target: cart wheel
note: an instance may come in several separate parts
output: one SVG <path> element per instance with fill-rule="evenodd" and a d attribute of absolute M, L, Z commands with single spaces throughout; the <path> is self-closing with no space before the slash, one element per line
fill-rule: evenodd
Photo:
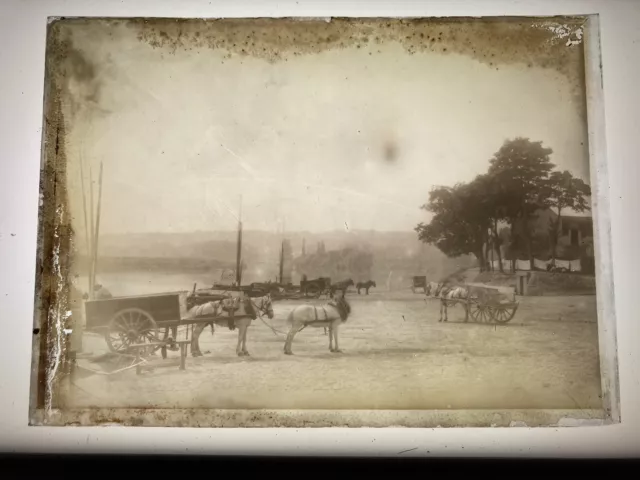
<path fill-rule="evenodd" d="M 492 315 L 491 307 L 483 305 L 478 305 L 478 310 L 477 317 L 480 323 L 490 323 L 492 319 L 493 313 Z"/>
<path fill-rule="evenodd" d="M 469 315 L 474 322 L 478 322 L 480 315 L 480 308 L 477 302 L 471 300 L 468 304 Z"/>
<path fill-rule="evenodd" d="M 158 342 L 158 329 L 156 323 L 150 314 L 143 310 L 138 308 L 127 308 L 116 313 L 109 323 L 108 331 L 106 335 L 106 340 L 109 348 L 112 352 L 121 353 L 127 353 L 130 349 L 130 345 L 138 343 Z M 161 347 L 155 346 L 150 346 L 146 353 L 149 354 Z"/>
<path fill-rule="evenodd" d="M 492 319 L 497 323 L 501 324 L 505 324 L 511 320 L 515 315 L 518 308 L 518 304 L 514 305 L 497 305 L 492 307 L 493 314 Z"/>

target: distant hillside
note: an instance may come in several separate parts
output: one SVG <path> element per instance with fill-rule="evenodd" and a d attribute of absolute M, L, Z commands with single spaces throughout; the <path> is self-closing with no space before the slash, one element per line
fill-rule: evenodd
<path fill-rule="evenodd" d="M 440 278 L 462 268 L 466 268 L 476 265 L 473 257 L 448 258 L 436 248 L 419 242 L 416 232 L 336 231 L 318 233 L 302 232 L 287 232 L 285 236 L 273 232 L 248 230 L 243 232 L 243 259 L 246 264 L 244 278 L 246 282 L 276 279 L 282 238 L 290 239 L 294 257 L 300 257 L 304 238 L 306 254 L 316 253 L 320 241 L 328 251 L 351 247 L 370 252 L 373 257 L 372 277 L 379 284 L 386 284 L 388 280 L 391 286 L 406 285 L 414 275 L 426 275 L 430 278 Z M 100 237 L 99 250 L 101 258 L 120 259 L 107 261 L 110 270 L 121 265 L 128 271 L 137 264 L 144 265 L 144 270 L 149 269 L 150 262 L 164 265 L 171 265 L 171 272 L 180 266 L 180 259 L 192 259 L 183 263 L 186 272 L 204 263 L 213 266 L 227 265 L 235 263 L 237 231 L 217 232 L 167 233 L 154 233 L 119 235 L 105 235 Z M 294 272 L 293 281 L 297 283 L 300 277 L 300 272 Z"/>

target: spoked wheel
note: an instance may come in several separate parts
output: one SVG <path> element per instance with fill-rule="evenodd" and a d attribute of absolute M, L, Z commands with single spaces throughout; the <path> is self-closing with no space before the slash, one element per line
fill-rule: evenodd
<path fill-rule="evenodd" d="M 475 317 L 476 321 L 483 323 L 490 323 L 492 320 L 493 313 L 490 306 L 483 305 L 477 304 L 478 310 Z"/>
<path fill-rule="evenodd" d="M 474 322 L 478 322 L 479 321 L 480 311 L 480 307 L 477 302 L 471 300 L 468 304 L 468 309 L 469 315 Z"/>
<path fill-rule="evenodd" d="M 131 345 L 136 344 L 159 342 L 157 325 L 151 315 L 142 309 L 134 308 L 127 308 L 116 313 L 109 323 L 108 331 L 106 335 L 106 340 L 109 348 L 112 352 L 119 353 L 134 353 L 130 347 Z M 153 353 L 160 347 L 151 345 L 144 349 L 144 353 L 149 354 Z"/>
<path fill-rule="evenodd" d="M 498 304 L 491 307 L 493 312 L 492 319 L 497 323 L 501 324 L 505 324 L 511 320 L 515 315 L 518 308 L 518 304 L 514 305 L 502 305 Z"/>

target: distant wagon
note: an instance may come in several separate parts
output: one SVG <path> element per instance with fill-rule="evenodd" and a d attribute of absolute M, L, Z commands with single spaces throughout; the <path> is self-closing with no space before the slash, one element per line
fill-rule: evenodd
<path fill-rule="evenodd" d="M 330 293 L 331 283 L 331 279 L 327 277 L 321 277 L 311 280 L 302 280 L 300 283 L 300 290 L 304 296 L 316 298 L 324 294 L 328 295 Z"/>
<path fill-rule="evenodd" d="M 427 285 L 427 280 L 426 276 L 414 276 L 413 279 L 412 287 L 412 292 L 415 294 L 418 289 L 422 289 L 424 293 L 426 293 Z"/>

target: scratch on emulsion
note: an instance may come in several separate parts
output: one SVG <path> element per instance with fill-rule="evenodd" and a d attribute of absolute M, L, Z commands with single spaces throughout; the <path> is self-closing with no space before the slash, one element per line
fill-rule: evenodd
<path fill-rule="evenodd" d="M 58 372 L 60 368 L 63 349 L 64 322 L 68 313 L 63 313 L 63 304 L 62 299 L 64 284 L 60 266 L 60 247 L 61 241 L 59 233 L 59 224 L 56 224 L 54 231 L 54 243 L 52 255 L 53 261 L 53 274 L 57 277 L 56 286 L 56 299 L 55 306 L 49 310 L 48 318 L 49 324 L 53 327 L 50 331 L 55 335 L 50 353 L 50 358 L 51 362 L 46 375 L 47 390 L 45 400 L 45 411 L 48 417 L 52 412 L 54 384 Z M 56 211 L 58 219 L 62 218 L 64 211 L 64 206 L 59 206 Z"/>

